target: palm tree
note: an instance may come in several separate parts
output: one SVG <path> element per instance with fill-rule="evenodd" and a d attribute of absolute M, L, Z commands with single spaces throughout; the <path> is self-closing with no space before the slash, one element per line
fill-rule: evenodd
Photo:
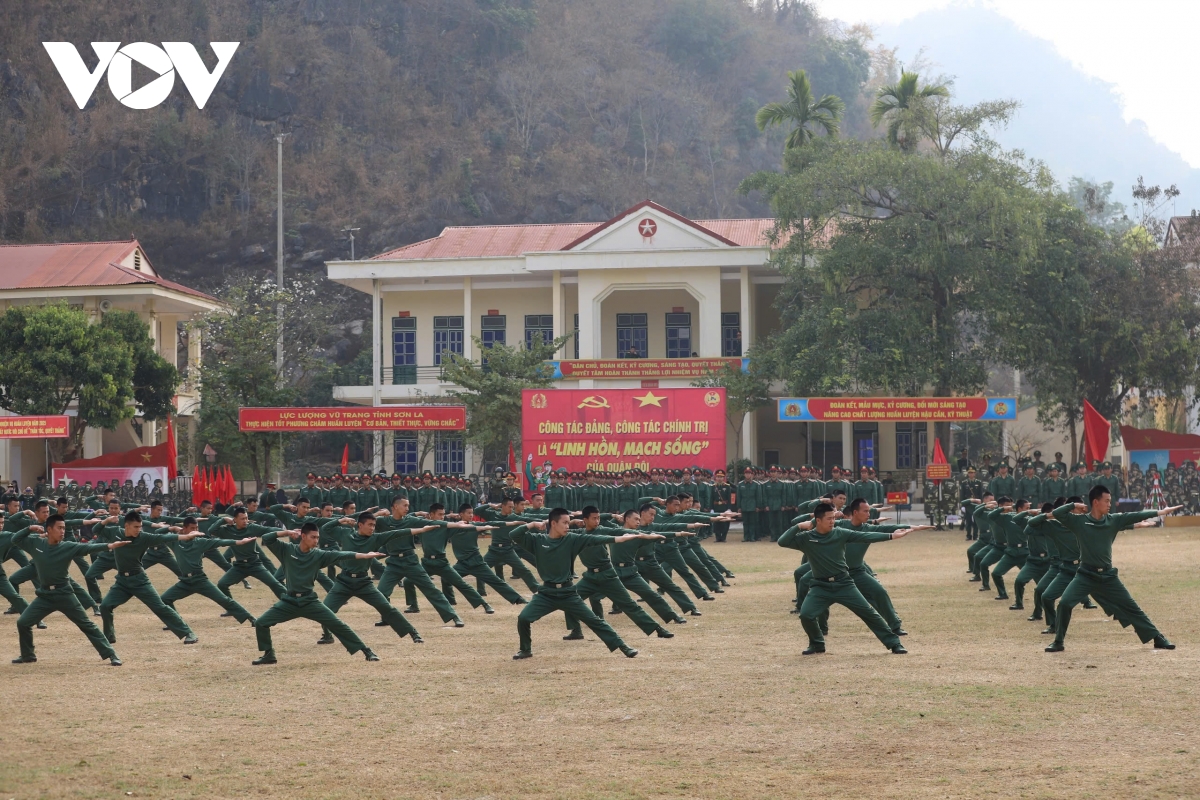
<path fill-rule="evenodd" d="M 899 83 L 881 87 L 877 93 L 877 97 L 870 110 L 870 118 L 873 125 L 878 126 L 882 121 L 887 120 L 887 137 L 889 142 L 908 152 L 915 150 L 918 138 L 914 133 L 916 117 L 920 112 L 922 102 L 933 97 L 949 97 L 949 88 L 943 84 L 921 84 L 917 73 L 902 70 Z"/>
<path fill-rule="evenodd" d="M 770 126 L 791 122 L 794 126 L 785 143 L 785 148 L 790 149 L 801 146 L 815 138 L 815 128 L 821 127 L 829 137 L 839 133 L 839 119 L 845 107 L 844 102 L 835 95 L 825 95 L 814 103 L 809 80 L 804 70 L 789 71 L 788 101 L 784 103 L 775 102 L 766 104 L 757 111 L 755 122 L 760 131 Z"/>

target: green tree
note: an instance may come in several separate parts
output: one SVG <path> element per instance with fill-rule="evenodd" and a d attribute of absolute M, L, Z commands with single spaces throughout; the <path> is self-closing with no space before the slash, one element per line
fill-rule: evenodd
<path fill-rule="evenodd" d="M 839 130 L 839 119 L 846 106 L 838 96 L 826 94 L 814 102 L 809 80 L 804 70 L 788 71 L 789 86 L 787 90 L 788 98 L 787 102 L 772 102 L 761 107 L 754 118 L 760 132 L 768 127 L 791 123 L 793 127 L 786 140 L 785 147 L 789 149 L 802 146 L 816 137 L 815 128 L 821 128 L 829 136 L 836 136 Z"/>
<path fill-rule="evenodd" d="M 180 378 L 175 368 L 155 353 L 146 325 L 134 312 L 111 311 L 97 324 L 92 324 L 88 313 L 61 303 L 38 306 L 13 306 L 0 317 L 0 345 L 8 355 L 0 361 L 0 406 L 19 415 L 62 414 L 73 407 L 76 411 L 68 440 L 50 440 L 51 455 L 57 461 L 71 460 L 80 452 L 85 429 L 90 426 L 113 430 L 123 421 L 141 413 L 147 420 L 158 419 L 170 412 L 172 399 Z"/>
<path fill-rule="evenodd" d="M 312 385 L 325 379 L 330 366 L 322 354 L 321 341 L 329 332 L 331 307 L 315 280 L 295 281 L 279 293 L 271 281 L 244 279 L 231 284 L 219 293 L 225 307 L 209 314 L 197 324 L 203 343 L 200 383 L 202 402 L 197 444 L 210 443 L 222 459 L 251 472 L 260 486 L 266 483 L 273 468 L 279 467 L 280 447 L 292 434 L 241 432 L 237 426 L 240 407 L 267 407 L 303 405 Z M 284 308 L 283 325 L 284 363 L 282 371 L 276 369 L 275 344 L 280 327 L 277 306 L 281 301 Z"/>
<path fill-rule="evenodd" d="M 921 137 L 922 116 L 926 113 L 924 101 L 936 97 L 949 97 L 949 89 L 944 83 L 922 84 L 918 73 L 902 70 L 900 80 L 896 83 L 883 86 L 878 89 L 876 99 L 870 108 L 870 118 L 873 125 L 877 126 L 886 121 L 887 141 L 906 152 L 914 152 Z"/>
<path fill-rule="evenodd" d="M 1032 262 L 1040 235 L 1041 197 L 1051 182 L 1042 169 L 978 145 L 937 156 L 892 148 L 881 142 L 824 139 L 787 157 L 790 174 L 758 173 L 742 185 L 765 192 L 776 214 L 777 263 L 786 280 L 776 300 L 783 327 L 760 348 L 771 369 L 796 394 L 866 393 L 951 395 L 977 393 L 987 380 L 986 353 L 980 346 L 976 317 L 997 292 L 1010 292 L 1004 277 Z M 939 422 L 938 435 L 949 445 L 949 425 Z"/>
<path fill-rule="evenodd" d="M 482 449 L 485 458 L 502 459 L 507 456 L 509 444 L 513 442 L 520 456 L 522 390 L 532 388 L 550 388 L 553 384 L 553 369 L 547 364 L 571 337 L 566 335 L 548 343 L 536 339 L 530 349 L 500 345 L 485 346 L 480 338 L 474 337 L 476 351 L 485 355 L 478 361 L 455 355 L 443 368 L 443 379 L 461 388 L 449 391 L 448 395 L 462 402 L 467 408 L 466 440 Z"/>
<path fill-rule="evenodd" d="M 726 392 L 726 404 L 725 411 L 728 424 L 735 431 L 735 459 L 741 458 L 743 431 L 746 416 L 770 404 L 769 387 L 769 379 L 756 365 L 756 360 L 751 358 L 749 371 L 744 371 L 740 364 L 729 363 L 723 369 L 709 372 L 703 377 L 692 382 L 691 386 L 703 388 L 724 388 Z"/>
<path fill-rule="evenodd" d="M 1033 385 L 1041 423 L 1064 425 L 1071 432 L 1073 459 L 1081 458 L 1077 427 L 1085 398 L 1108 420 L 1123 419 L 1127 397 L 1136 389 L 1142 395 L 1179 398 L 1200 379 L 1200 307 L 1197 280 L 1189 265 L 1198 258 L 1194 242 L 1163 250 L 1139 237 L 1105 229 L 1089 220 L 1089 213 L 1076 207 L 1070 194 L 1048 197 L 1044 217 L 1045 235 L 1037 259 L 1020 265 L 1007 276 L 1010 290 L 995 297 L 985 310 L 989 349 L 1001 360 L 1021 370 L 1024 378 Z"/>

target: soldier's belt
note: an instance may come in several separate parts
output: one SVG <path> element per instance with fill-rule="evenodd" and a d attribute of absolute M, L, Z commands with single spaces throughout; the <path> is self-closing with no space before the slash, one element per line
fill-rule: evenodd
<path fill-rule="evenodd" d="M 206 573 L 202 570 L 198 571 L 185 573 L 184 572 L 182 577 L 188 578 L 199 577 L 205 577 Z"/>
<path fill-rule="evenodd" d="M 634 562 L 616 562 L 616 567 L 627 567 L 634 566 Z"/>
<path fill-rule="evenodd" d="M 392 557 L 399 558 L 403 558 L 415 555 L 415 549 L 405 549 L 392 554 Z"/>
<path fill-rule="evenodd" d="M 841 581 L 850 579 L 850 575 L 847 571 L 833 576 L 816 577 L 815 580 L 824 583 L 835 583 Z"/>
<path fill-rule="evenodd" d="M 596 567 L 594 568 L 587 568 L 587 572 L 592 573 L 601 573 L 612 567 Z"/>
<path fill-rule="evenodd" d="M 59 589 L 67 588 L 68 584 L 64 583 L 58 584 L 48 584 L 41 587 L 42 589 L 47 591 Z"/>
<path fill-rule="evenodd" d="M 568 581 L 559 583 L 547 581 L 543 582 L 543 586 L 550 588 L 558 588 L 556 589 L 568 588 L 573 585 L 573 581 Z"/>
<path fill-rule="evenodd" d="M 145 573 L 144 569 L 140 568 L 130 570 L 125 570 L 119 571 L 119 575 L 126 577 L 131 577 L 139 575 L 144 575 Z"/>

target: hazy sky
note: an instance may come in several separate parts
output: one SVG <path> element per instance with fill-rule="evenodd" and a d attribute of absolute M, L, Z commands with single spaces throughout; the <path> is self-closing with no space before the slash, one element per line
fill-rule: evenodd
<path fill-rule="evenodd" d="M 815 0 L 822 15 L 850 23 L 894 24 L 928 11 L 954 5 L 973 5 L 993 9 L 1030 33 L 1053 43 L 1059 53 L 1088 75 L 1112 84 L 1124 104 L 1125 120 L 1141 119 L 1153 137 L 1179 154 L 1193 167 L 1200 167 L 1200 108 L 1187 100 L 1197 33 L 1200 29 L 1200 0 Z M 901 58 L 912 58 L 912 53 L 902 53 Z"/>

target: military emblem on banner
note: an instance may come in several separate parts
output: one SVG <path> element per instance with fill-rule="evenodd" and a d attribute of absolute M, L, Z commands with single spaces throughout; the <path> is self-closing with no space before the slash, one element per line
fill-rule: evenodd
<path fill-rule="evenodd" d="M 531 407 L 537 409 L 544 409 L 547 405 L 547 399 L 545 394 L 541 393 L 537 393 L 531 396 Z"/>
<path fill-rule="evenodd" d="M 704 399 L 705 404 L 710 407 L 717 407 L 720 403 L 720 394 L 715 391 L 710 391 L 705 394 Z"/>

